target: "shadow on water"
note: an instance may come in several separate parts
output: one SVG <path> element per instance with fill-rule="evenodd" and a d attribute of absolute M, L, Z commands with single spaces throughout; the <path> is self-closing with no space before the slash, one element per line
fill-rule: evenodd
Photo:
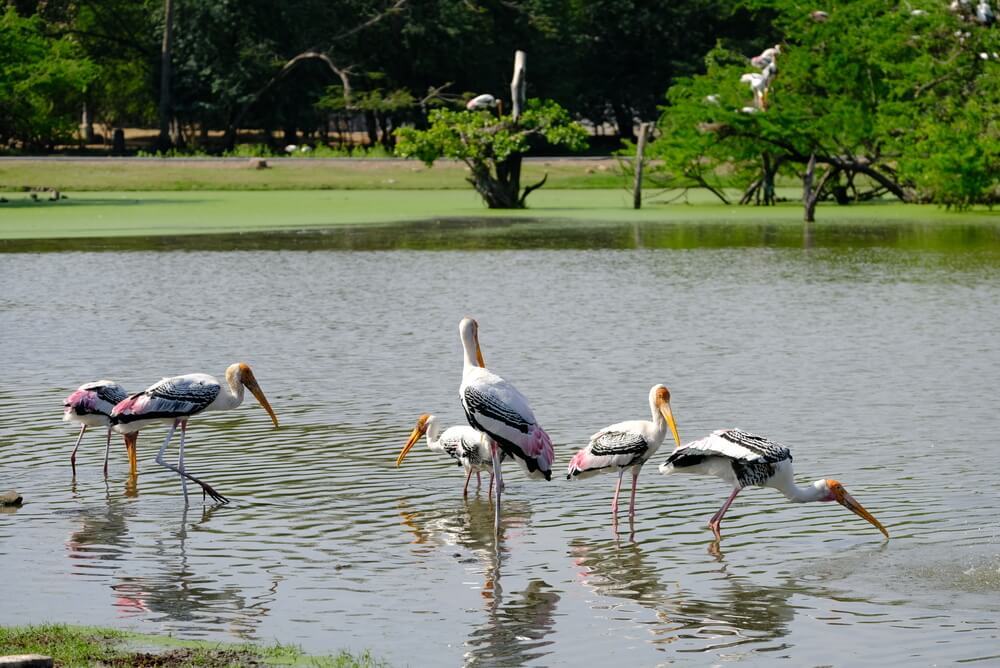
<path fill-rule="evenodd" d="M 131 251 L 336 250 L 401 250 L 592 249 L 669 249 L 770 247 L 777 248 L 833 248 L 884 247 L 934 251 L 1000 249 L 1000 226 L 990 223 L 948 224 L 894 222 L 890 223 L 806 224 L 618 222 L 566 221 L 547 219 L 464 218 L 385 224 L 347 225 L 320 229 L 175 236 L 0 240 L 0 252 Z"/>

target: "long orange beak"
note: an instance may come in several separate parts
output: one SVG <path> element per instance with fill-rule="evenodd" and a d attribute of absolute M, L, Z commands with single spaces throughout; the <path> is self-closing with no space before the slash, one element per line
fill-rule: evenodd
<path fill-rule="evenodd" d="M 414 428 L 410 435 L 408 440 L 399 454 L 396 460 L 395 466 L 399 467 L 402 462 L 412 448 L 425 432 L 423 425 L 419 425 Z"/>
<path fill-rule="evenodd" d="M 869 522 L 885 535 L 889 539 L 889 534 L 885 527 L 855 499 L 851 495 L 841 488 L 841 493 L 836 496 L 837 502 L 855 514 Z"/>
<path fill-rule="evenodd" d="M 278 419 L 252 372 L 247 368 L 242 374 L 241 378 L 244 385 L 254 396 L 269 415 L 276 429 L 279 425 Z"/>
<path fill-rule="evenodd" d="M 670 429 L 676 444 L 677 449 L 681 447 L 681 442 L 669 401 L 664 401 L 660 407 L 660 411 L 667 423 Z"/>

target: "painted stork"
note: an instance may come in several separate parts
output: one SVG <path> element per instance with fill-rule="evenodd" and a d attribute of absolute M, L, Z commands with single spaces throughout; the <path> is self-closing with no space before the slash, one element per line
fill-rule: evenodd
<path fill-rule="evenodd" d="M 592 435 L 589 444 L 574 455 L 568 466 L 567 479 L 584 478 L 611 471 L 617 467 L 619 475 L 612 503 L 612 526 L 617 526 L 618 500 L 624 472 L 631 467 L 632 483 L 629 514 L 630 521 L 634 522 L 637 479 L 642 467 L 655 453 L 665 439 L 668 427 L 678 447 L 681 443 L 670 405 L 670 392 L 663 384 L 652 386 L 648 398 L 653 421 L 633 420 L 613 424 Z"/>
<path fill-rule="evenodd" d="M 766 438 L 736 429 L 722 429 L 675 450 L 658 469 L 663 474 L 682 472 L 716 476 L 731 484 L 733 491 L 720 509 L 709 521 L 709 526 L 718 541 L 721 537 L 721 520 L 739 492 L 748 486 L 769 487 L 779 490 L 790 502 L 800 503 L 817 501 L 824 502 L 835 501 L 876 527 L 888 538 L 889 534 L 885 527 L 845 490 L 839 481 L 828 479 L 821 479 L 801 488 L 794 481 L 791 453 L 788 449 Z"/>
<path fill-rule="evenodd" d="M 492 459 L 488 436 L 472 427 L 464 425 L 452 426 L 442 432 L 436 416 L 424 413 L 420 416 L 408 440 L 396 459 L 396 467 L 399 467 L 409 452 L 422 435 L 426 435 L 427 445 L 430 450 L 445 453 L 467 472 L 462 496 L 467 496 L 468 487 L 472 473 L 476 472 L 478 484 L 480 472 L 487 471 L 491 476 L 490 490 L 492 488 Z"/>
<path fill-rule="evenodd" d="M 111 438 L 110 416 L 115 405 L 127 397 L 127 393 L 121 385 L 109 380 L 104 379 L 82 385 L 63 401 L 64 409 L 63 420 L 80 424 L 81 428 L 78 438 L 71 454 L 71 465 L 74 477 L 76 453 L 87 427 L 107 427 L 107 440 L 104 464 L 104 476 L 108 476 L 108 462 Z M 125 434 L 124 439 L 130 466 L 130 475 L 135 476 L 137 471 L 136 446 L 138 434 Z"/>
<path fill-rule="evenodd" d="M 762 70 L 774 63 L 781 52 L 780 45 L 776 45 L 766 49 L 760 54 L 751 58 L 751 64 L 755 67 Z"/>
<path fill-rule="evenodd" d="M 459 330 L 464 352 L 463 376 L 459 394 L 469 424 L 491 438 L 491 456 L 496 485 L 494 531 L 499 536 L 500 522 L 500 497 L 504 486 L 498 450 L 513 458 L 523 467 L 530 478 L 550 480 L 554 451 L 551 439 L 538 423 L 525 397 L 510 383 L 486 368 L 479 343 L 477 321 L 465 317 L 460 323 Z"/>
<path fill-rule="evenodd" d="M 165 378 L 142 392 L 134 394 L 116 405 L 111 414 L 111 421 L 115 430 L 123 434 L 132 433 L 156 423 L 165 423 L 171 425 L 156 458 L 157 463 L 180 475 L 186 505 L 188 501 L 186 480 L 190 479 L 201 486 L 204 492 L 217 501 L 224 503 L 229 500 L 184 470 L 184 450 L 187 422 L 191 417 L 207 411 L 228 410 L 238 407 L 244 400 L 244 388 L 249 389 L 271 418 L 276 428 L 278 420 L 249 366 L 243 362 L 230 365 L 225 372 L 225 387 L 213 376 L 197 373 Z M 178 465 L 173 467 L 163 459 L 164 453 L 178 425 L 181 429 Z"/>
<path fill-rule="evenodd" d="M 466 104 L 467 110 L 478 110 L 490 108 L 497 105 L 497 100 L 492 94 L 481 94 L 469 100 Z"/>

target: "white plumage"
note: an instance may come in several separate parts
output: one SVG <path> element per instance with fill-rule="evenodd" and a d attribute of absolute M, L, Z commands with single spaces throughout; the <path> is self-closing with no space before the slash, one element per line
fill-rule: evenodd
<path fill-rule="evenodd" d="M 467 494 L 468 486 L 472 473 L 488 472 L 492 475 L 492 463 L 489 436 L 469 426 L 461 425 L 452 426 L 442 431 L 437 417 L 430 414 L 423 414 L 419 418 L 409 438 L 397 458 L 396 465 L 398 467 L 421 436 L 426 434 L 427 449 L 445 454 L 463 468 L 467 474 L 463 494 Z"/>

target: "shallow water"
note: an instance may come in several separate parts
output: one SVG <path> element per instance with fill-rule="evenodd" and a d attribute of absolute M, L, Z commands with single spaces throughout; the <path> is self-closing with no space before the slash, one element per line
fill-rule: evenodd
<path fill-rule="evenodd" d="M 0 514 L 1 624 L 57 621 L 108 625 L 193 638 L 282 640 L 317 653 L 366 648 L 395 665 L 535 665 L 771 663 L 842 665 L 1000 660 L 1000 558 L 996 379 L 1000 376 L 1000 246 L 996 227 L 851 229 L 844 239 L 826 229 L 806 239 L 788 227 L 728 239 L 720 228 L 646 228 L 640 245 L 605 226 L 539 233 L 524 224 L 515 236 L 498 224 L 470 229 L 457 225 L 438 235 L 446 250 L 345 251 L 327 242 L 337 234 L 247 238 L 251 251 L 213 250 L 209 239 L 175 252 L 121 247 L 133 252 L 10 252 L 0 257 L 0 329 L 6 353 L 0 361 L 0 488 L 18 487 L 28 502 Z M 891 541 L 835 504 L 790 505 L 773 490 L 747 490 L 731 508 L 717 548 L 704 525 L 729 491 L 718 481 L 642 471 L 634 539 L 610 532 L 609 504 L 615 478 L 528 482 L 515 467 L 507 474 L 502 540 L 495 544 L 486 489 L 461 498 L 462 472 L 420 446 L 397 471 L 392 464 L 419 413 L 433 411 L 450 424 L 461 424 L 459 318 L 477 316 L 486 361 L 525 392 L 555 443 L 559 470 L 594 430 L 617 420 L 648 417 L 647 391 L 656 381 L 668 384 L 684 441 L 728 425 L 761 432 L 793 448 L 800 481 L 835 476 L 891 530 Z M 60 420 L 60 400 L 80 383 L 108 376 L 137 391 L 165 375 L 197 371 L 219 374 L 238 359 L 250 362 L 283 424 L 277 431 L 252 399 L 237 411 L 192 419 L 185 465 L 233 500 L 226 506 L 203 505 L 199 494 L 185 511 L 177 479 L 153 462 L 163 429 L 141 433 L 139 481 L 130 486 L 121 440 L 114 441 L 110 478 L 102 479 L 103 439 L 88 431 L 73 481 L 67 459 L 77 432 Z M 415 227 L 384 228 L 379 248 L 434 247 Z M 494 242 L 521 250 L 474 251 Z"/>

